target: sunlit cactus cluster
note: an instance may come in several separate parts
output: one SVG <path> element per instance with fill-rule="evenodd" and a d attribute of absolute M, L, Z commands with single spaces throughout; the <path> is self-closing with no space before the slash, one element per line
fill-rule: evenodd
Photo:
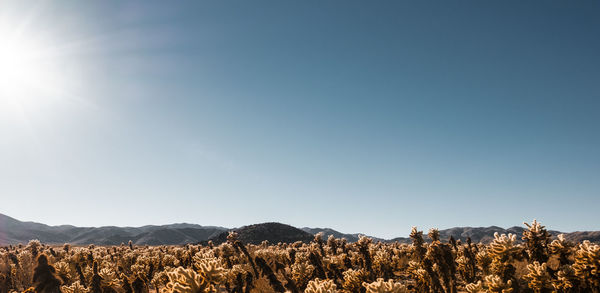
<path fill-rule="evenodd" d="M 491 243 L 487 244 L 441 238 L 438 229 L 430 229 L 425 240 L 423 232 L 414 227 L 410 234 L 412 244 L 377 242 L 363 235 L 354 243 L 330 236 L 326 241 L 320 233 L 309 243 L 262 243 L 258 245 L 242 243 L 235 231 L 229 235 L 226 242 L 219 245 L 151 246 L 137 246 L 132 243 L 115 246 L 51 246 L 32 239 L 27 245 L 0 247 L 0 293 L 38 292 L 43 293 L 195 293 L 223 292 L 236 293 L 284 292 L 297 293 L 390 293 L 423 292 L 431 293 L 488 292 L 510 293 L 527 292 L 600 292 L 600 246 L 591 242 L 571 243 L 562 235 L 554 237 L 535 219 L 519 238 L 512 234 L 495 234 Z"/>

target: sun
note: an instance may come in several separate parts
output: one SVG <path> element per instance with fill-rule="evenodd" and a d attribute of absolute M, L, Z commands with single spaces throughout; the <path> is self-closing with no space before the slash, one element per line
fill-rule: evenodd
<path fill-rule="evenodd" d="M 21 38 L 5 40 L 0 48 L 0 90 L 4 99 L 15 100 L 19 100 L 35 98 L 35 95 L 44 95 L 44 91 L 48 91 L 53 87 L 49 84 L 53 77 L 53 73 L 49 61 L 44 55 L 43 48 L 38 44 L 32 41 Z"/>
<path fill-rule="evenodd" d="M 76 107 L 91 104 L 82 97 L 86 93 L 82 90 L 84 71 L 82 65 L 83 60 L 80 53 L 80 44 L 85 43 L 81 39 L 70 36 L 63 26 L 52 26 L 52 19 L 47 19 L 44 12 L 44 6 L 29 7 L 26 3 L 22 6 L 17 2 L 13 2 L 14 7 L 10 4 L 0 8 L 0 127 L 26 127 L 31 130 L 36 125 L 44 125 Z M 93 35 L 88 37 L 93 40 Z"/>
<path fill-rule="evenodd" d="M 44 103 L 56 97 L 56 95 L 61 88 L 59 81 L 61 73 L 56 63 L 56 59 L 52 52 L 52 47 L 42 40 L 30 35 L 20 34 L 16 34 L 0 28 L 0 36 L 2 40 L 0 47 L 0 107 L 4 107 L 17 106 L 23 108 L 30 104 L 37 104 Z"/>

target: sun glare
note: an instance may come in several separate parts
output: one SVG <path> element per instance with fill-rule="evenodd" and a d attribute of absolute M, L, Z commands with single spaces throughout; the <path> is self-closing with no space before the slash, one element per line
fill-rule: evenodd
<path fill-rule="evenodd" d="M 0 48 L 0 107 L 8 108 L 12 106 L 17 106 L 21 108 L 46 102 L 56 97 L 57 92 L 61 90 L 59 82 L 60 72 L 51 53 L 51 47 L 47 44 L 27 35 L 21 36 L 16 36 L 0 29 L 0 35 L 3 39 Z"/>

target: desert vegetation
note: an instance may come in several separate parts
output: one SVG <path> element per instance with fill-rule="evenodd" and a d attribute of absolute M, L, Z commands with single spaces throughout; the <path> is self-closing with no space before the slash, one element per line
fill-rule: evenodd
<path fill-rule="evenodd" d="M 473 243 L 468 239 L 464 243 L 451 239 L 441 241 L 437 228 L 429 230 L 426 236 L 415 227 L 411 232 L 412 244 L 383 243 L 364 237 L 353 243 L 331 237 L 325 239 L 318 233 L 311 242 L 246 244 L 240 241 L 236 232 L 230 232 L 226 242 L 218 245 L 152 246 L 136 246 L 131 243 L 118 246 L 94 246 L 80 247 L 47 245 L 33 239 L 26 245 L 0 247 L 0 293 L 25 292 L 104 293 L 199 293 L 210 292 L 255 293 L 261 292 L 324 293 L 445 292 L 503 292 L 600 292 L 600 246 L 587 241 L 572 243 L 560 235 L 554 239 L 541 224 L 534 220 L 519 239 L 513 234 L 496 235 L 490 244 Z"/>

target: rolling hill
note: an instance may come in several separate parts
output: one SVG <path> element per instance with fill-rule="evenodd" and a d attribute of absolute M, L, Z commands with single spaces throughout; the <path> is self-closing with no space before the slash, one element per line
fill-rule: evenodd
<path fill-rule="evenodd" d="M 298 241 L 305 242 L 309 242 L 314 239 L 314 235 L 289 225 L 271 222 L 272 223 L 265 223 L 246 226 L 236 229 L 231 230 L 238 233 L 238 239 L 244 243 L 259 244 L 265 240 L 272 244 L 283 243 L 292 243 Z M 228 231 L 220 234 L 210 239 L 215 244 L 220 244 L 227 241 L 227 236 L 229 232 Z"/>

